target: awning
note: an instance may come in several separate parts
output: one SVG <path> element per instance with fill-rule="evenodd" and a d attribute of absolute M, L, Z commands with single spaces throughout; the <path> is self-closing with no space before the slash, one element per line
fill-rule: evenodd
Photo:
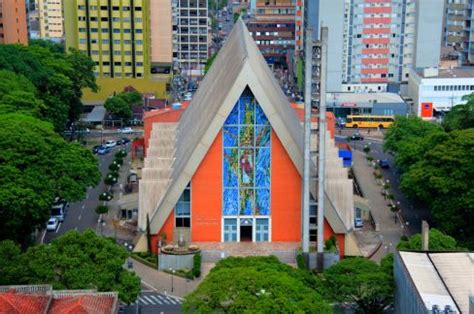
<path fill-rule="evenodd" d="M 92 122 L 90 123 L 97 122 L 102 122 L 104 119 L 106 112 L 106 110 L 104 106 L 95 106 L 91 112 L 87 114 L 85 118 L 83 118 L 83 121 L 88 122 Z"/>

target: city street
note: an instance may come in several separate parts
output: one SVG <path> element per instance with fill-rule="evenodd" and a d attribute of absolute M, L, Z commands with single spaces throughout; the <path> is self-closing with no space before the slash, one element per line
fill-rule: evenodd
<path fill-rule="evenodd" d="M 108 166 L 113 161 L 114 155 L 119 149 L 125 146 L 116 146 L 107 155 L 96 155 L 99 161 L 99 167 L 102 177 L 98 185 L 92 188 L 88 188 L 86 198 L 80 202 L 72 203 L 69 206 L 64 222 L 60 223 L 56 231 L 45 232 L 44 237 L 41 242 L 43 243 L 47 243 L 59 236 L 70 230 L 76 229 L 74 230 L 82 231 L 88 228 L 93 228 L 95 229 L 98 223 L 98 216 L 95 212 L 95 208 L 99 205 L 99 195 L 106 190 L 106 186 L 103 181 L 103 177 L 109 172 Z M 106 138 L 109 139 L 110 135 Z M 128 150 L 129 145 L 127 147 Z"/>
<path fill-rule="evenodd" d="M 164 314 L 181 313 L 181 306 L 182 300 L 176 297 L 164 294 L 158 293 L 152 290 L 142 290 L 136 302 L 124 307 L 124 311 L 121 313 L 129 314 L 136 313 L 140 313 L 144 314 L 149 313 L 162 313 Z"/>

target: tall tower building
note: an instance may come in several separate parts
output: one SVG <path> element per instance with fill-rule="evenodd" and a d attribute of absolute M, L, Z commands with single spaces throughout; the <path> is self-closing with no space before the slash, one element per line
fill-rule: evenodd
<path fill-rule="evenodd" d="M 160 30 L 159 12 L 151 12 L 151 8 L 160 9 L 159 5 L 162 0 L 69 0 L 63 2 L 64 10 L 66 41 L 66 46 L 75 48 L 90 56 L 96 65 L 95 71 L 100 89 L 98 94 L 84 92 L 86 102 L 102 101 L 114 93 L 121 92 L 126 87 L 130 86 L 143 93 L 153 93 L 160 97 L 164 97 L 166 92 L 166 85 L 169 81 L 169 75 L 164 71 L 160 70 L 160 63 L 166 61 L 166 56 L 160 53 Z M 153 16 L 153 22 L 149 21 Z"/>
<path fill-rule="evenodd" d="M 25 0 L 0 0 L 0 44 L 19 44 L 17 43 L 28 45 L 27 19 L 26 14 L 26 7 Z"/>
<path fill-rule="evenodd" d="M 63 16 L 62 5 L 62 1 L 58 0 L 35 0 L 35 8 L 38 15 L 39 21 L 39 25 L 38 34 L 40 38 L 53 40 L 55 41 L 59 41 L 63 40 L 64 33 Z"/>
<path fill-rule="evenodd" d="M 319 28 L 323 25 L 329 28 L 328 56 L 328 91 L 385 91 L 391 83 L 398 85 L 407 82 L 410 67 L 437 67 L 439 64 L 442 33 L 444 0 L 321 0 L 319 1 L 307 1 L 306 6 L 308 22 L 314 29 L 313 35 L 315 39 L 319 39 Z"/>
<path fill-rule="evenodd" d="M 443 42 L 444 46 L 454 47 L 458 53 L 462 64 L 474 64 L 474 0 L 447 0 L 445 11 L 445 22 Z"/>
<path fill-rule="evenodd" d="M 209 41 L 208 2 L 207 0 L 173 0 L 173 13 L 174 25 L 173 29 L 174 36 L 173 57 L 175 69 L 179 69 L 182 74 L 186 76 L 200 76 L 204 75 L 204 68 L 209 56 Z"/>
<path fill-rule="evenodd" d="M 248 23 L 248 28 L 252 36 L 256 42 L 260 50 L 268 63 L 278 67 L 290 67 L 294 59 L 296 34 L 295 36 L 295 0 L 257 0 L 255 16 Z"/>

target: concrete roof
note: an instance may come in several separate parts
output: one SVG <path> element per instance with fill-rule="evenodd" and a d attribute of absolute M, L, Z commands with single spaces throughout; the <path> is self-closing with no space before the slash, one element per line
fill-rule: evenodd
<path fill-rule="evenodd" d="M 424 74 L 423 68 L 416 68 L 415 70 L 416 74 L 425 79 L 429 79 L 450 78 L 474 78 L 474 67 L 459 67 L 461 68 L 445 69 L 439 69 L 438 71 L 438 75 L 430 76 L 425 77 Z"/>
<path fill-rule="evenodd" d="M 465 252 L 459 253 L 437 253 L 415 252 L 399 252 L 402 260 L 413 282 L 427 309 L 431 309 L 433 305 L 437 305 L 442 308 L 449 304 L 454 310 L 463 313 L 469 313 L 469 296 L 474 293 L 474 254 Z"/>
<path fill-rule="evenodd" d="M 303 174 L 303 131 L 298 118 L 269 68 L 256 44 L 251 37 L 244 23 L 239 19 L 230 34 L 228 39 L 216 58 L 211 68 L 200 85 L 189 106 L 183 114 L 174 132 L 173 126 L 169 125 L 169 133 L 176 137 L 175 144 L 162 152 L 170 154 L 165 159 L 173 165 L 168 179 L 163 177 L 161 183 L 156 181 L 157 186 L 164 185 L 162 189 L 163 195 L 151 197 L 158 201 L 157 208 L 147 208 L 150 204 L 150 193 L 158 193 L 145 185 L 147 181 L 142 179 L 140 183 L 140 217 L 146 215 L 143 211 L 150 213 L 152 230 L 160 230 L 174 207 L 182 192 L 191 179 L 222 127 L 227 117 L 244 90 L 248 86 L 258 101 L 269 120 L 274 130 L 300 174 Z M 328 205 L 325 215 L 334 231 L 338 233 L 346 233 L 351 227 L 352 223 L 348 215 L 338 213 L 333 206 Z M 159 152 L 159 148 L 150 147 L 150 153 Z M 315 188 L 312 195 L 317 196 Z M 150 175 L 147 180 L 153 181 Z M 154 170 L 150 169 L 149 174 Z"/>
<path fill-rule="evenodd" d="M 91 112 L 87 114 L 85 118 L 83 118 L 83 121 L 90 122 L 102 122 L 104 119 L 106 112 L 106 110 L 104 106 L 98 105 L 99 106 L 95 106 Z"/>
<path fill-rule="evenodd" d="M 404 101 L 399 94 L 385 92 L 379 93 L 358 93 L 342 92 L 340 93 L 327 93 L 327 98 L 328 105 L 333 103 L 335 101 L 338 103 L 366 103 L 373 102 L 375 99 L 377 103 L 404 103 Z"/>

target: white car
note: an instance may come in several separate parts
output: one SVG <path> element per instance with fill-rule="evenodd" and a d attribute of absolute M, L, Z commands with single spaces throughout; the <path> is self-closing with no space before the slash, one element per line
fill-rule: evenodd
<path fill-rule="evenodd" d="M 47 231 L 56 231 L 58 227 L 59 223 L 58 219 L 56 218 L 50 218 L 47 223 Z"/>
<path fill-rule="evenodd" d="M 112 140 L 109 140 L 105 142 L 105 146 L 109 148 L 115 147 L 117 145 L 116 141 Z"/>
<path fill-rule="evenodd" d="M 124 134 L 130 134 L 134 132 L 132 128 L 130 127 L 124 127 L 126 128 L 118 129 L 118 131 L 119 133 Z"/>
<path fill-rule="evenodd" d="M 358 217 L 354 219 L 354 227 L 357 228 L 362 228 L 364 225 L 363 219 Z"/>

